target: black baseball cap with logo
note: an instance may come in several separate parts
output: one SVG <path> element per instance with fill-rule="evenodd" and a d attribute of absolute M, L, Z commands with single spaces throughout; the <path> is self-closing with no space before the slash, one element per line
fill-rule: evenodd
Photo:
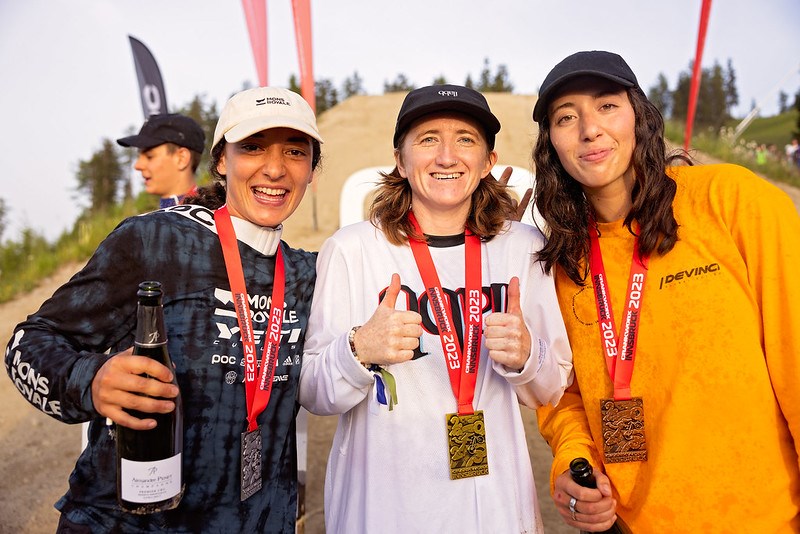
<path fill-rule="evenodd" d="M 546 116 L 549 103 L 556 89 L 573 78 L 580 76 L 596 76 L 616 82 L 625 87 L 639 86 L 635 75 L 623 58 L 619 55 L 611 52 L 594 50 L 578 52 L 567 57 L 560 62 L 549 72 L 541 86 L 538 98 L 533 111 L 533 120 L 540 123 Z"/>
<path fill-rule="evenodd" d="M 137 135 L 116 139 L 119 145 L 127 147 L 134 147 L 145 150 L 152 148 L 165 143 L 172 143 L 199 153 L 203 152 L 205 144 L 205 135 L 199 124 L 189 117 L 179 114 L 156 114 L 149 117 L 145 122 Z"/>
<path fill-rule="evenodd" d="M 453 111 L 467 114 L 476 120 L 483 126 L 490 150 L 494 148 L 496 134 L 500 129 L 500 122 L 492 113 L 484 96 L 479 92 L 469 88 L 461 86 L 444 84 L 422 87 L 409 92 L 405 98 L 398 115 L 393 140 L 393 147 L 398 148 L 399 139 L 414 121 L 428 114 L 446 111 Z"/>

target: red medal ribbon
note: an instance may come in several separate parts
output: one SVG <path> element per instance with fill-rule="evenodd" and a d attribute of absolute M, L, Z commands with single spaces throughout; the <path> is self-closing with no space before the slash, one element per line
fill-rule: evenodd
<path fill-rule="evenodd" d="M 479 237 L 465 230 L 465 300 L 463 308 L 465 330 L 464 339 L 466 350 L 462 349 L 453 324 L 450 310 L 426 241 L 409 239 L 409 243 L 423 281 L 437 325 L 453 393 L 458 403 L 458 414 L 462 415 L 474 413 L 473 402 L 481 347 L 483 298 L 481 274 L 481 246 Z M 418 234 L 423 234 L 413 212 L 409 212 L 408 218 Z"/>
<path fill-rule="evenodd" d="M 215 211 L 214 218 L 217 227 L 235 307 L 244 352 L 248 431 L 253 431 L 258 427 L 257 417 L 266 408 L 270 397 L 280 344 L 283 313 L 285 282 L 284 261 L 280 242 L 277 249 L 275 269 L 268 327 L 261 360 L 261 371 L 257 382 L 256 353 L 253 325 L 237 241 L 229 212 L 226 205 Z"/>
<path fill-rule="evenodd" d="M 638 235 L 635 240 L 632 261 L 629 278 L 627 298 L 623 323 L 624 327 L 623 332 L 619 334 L 615 324 L 607 278 L 602 258 L 598 232 L 594 221 L 590 221 L 589 227 L 590 245 L 590 268 L 595 295 L 601 341 L 609 374 L 614 385 L 614 400 L 629 400 L 631 396 L 630 388 L 635 358 L 643 292 L 647 269 L 647 258 L 640 258 Z"/>

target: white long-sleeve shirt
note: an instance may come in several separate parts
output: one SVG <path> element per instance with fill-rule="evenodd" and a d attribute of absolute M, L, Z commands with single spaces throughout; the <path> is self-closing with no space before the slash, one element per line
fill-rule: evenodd
<path fill-rule="evenodd" d="M 329 458 L 325 487 L 326 529 L 329 533 L 418 532 L 500 533 L 541 532 L 542 528 L 519 402 L 532 407 L 559 400 L 571 369 L 571 354 L 551 277 L 545 276 L 531 255 L 543 245 L 541 233 L 529 226 L 511 222 L 510 230 L 481 245 L 483 293 L 491 311 L 506 311 L 506 287 L 512 276 L 520 277 L 521 307 L 533 343 L 530 358 L 519 374 L 491 361 L 482 343 L 473 408 L 484 411 L 489 475 L 450 480 L 446 415 L 457 411 L 435 322 L 428 309 L 418 309 L 426 302 L 424 286 L 409 246 L 394 246 L 368 221 L 343 228 L 325 242 L 317 260 L 318 279 L 313 301 L 301 379 L 300 402 L 314 414 L 341 414 Z M 395 308 L 419 311 L 424 319 L 421 347 L 413 360 L 386 367 L 396 378 L 398 402 L 391 411 L 377 400 L 375 377 L 354 358 L 346 337 L 351 327 L 367 322 L 396 271 L 403 287 Z M 444 293 L 464 292 L 464 243 L 459 242 L 432 244 L 431 252 Z M 452 317 L 460 334 L 463 317 L 459 307 Z"/>

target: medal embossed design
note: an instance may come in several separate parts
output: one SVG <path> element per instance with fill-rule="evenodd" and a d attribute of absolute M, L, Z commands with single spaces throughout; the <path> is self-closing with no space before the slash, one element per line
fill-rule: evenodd
<path fill-rule="evenodd" d="M 244 501 L 262 488 L 262 436 L 260 428 L 256 428 L 255 430 L 246 432 L 242 434 L 241 445 L 241 486 L 240 499 Z"/>
<path fill-rule="evenodd" d="M 455 413 L 447 414 L 447 423 L 450 466 L 450 476 L 452 480 L 489 474 L 485 427 L 482 411 L 477 411 L 471 414 L 461 415 Z"/>
<path fill-rule="evenodd" d="M 647 461 L 647 454 L 645 436 L 643 402 L 641 398 L 636 397 L 626 400 L 601 399 L 601 414 L 605 462 L 610 463 Z"/>

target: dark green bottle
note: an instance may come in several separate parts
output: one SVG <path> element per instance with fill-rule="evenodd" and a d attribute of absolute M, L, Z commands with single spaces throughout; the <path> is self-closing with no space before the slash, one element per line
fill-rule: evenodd
<path fill-rule="evenodd" d="M 595 489 L 597 486 L 596 481 L 591 464 L 586 458 L 579 457 L 571 461 L 569 468 L 572 479 L 580 486 Z M 620 517 L 618 516 L 614 524 L 608 529 L 599 534 L 630 534 L 630 530 L 624 523 Z M 581 531 L 582 534 L 588 531 Z"/>
<path fill-rule="evenodd" d="M 183 406 L 180 394 L 174 400 L 176 409 L 166 414 L 141 412 L 134 410 L 125 410 L 139 419 L 150 418 L 157 420 L 156 428 L 148 430 L 135 430 L 116 424 L 117 462 L 117 481 L 118 501 L 124 510 L 137 514 L 148 514 L 172 509 L 177 507 L 182 497 L 184 488 L 182 472 L 183 428 Z M 167 340 L 163 313 L 161 283 L 156 281 L 147 281 L 140 283 L 138 292 L 137 323 L 133 354 L 152 358 L 173 370 L 173 383 L 177 386 L 173 364 L 167 349 Z"/>

